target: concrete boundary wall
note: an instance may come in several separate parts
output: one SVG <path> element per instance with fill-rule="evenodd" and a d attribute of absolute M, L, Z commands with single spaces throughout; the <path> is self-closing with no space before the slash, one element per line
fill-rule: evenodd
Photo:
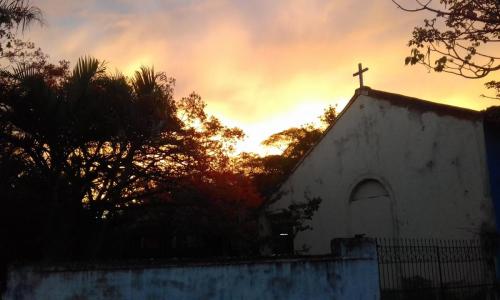
<path fill-rule="evenodd" d="M 123 264 L 117 265 L 105 264 L 101 265 L 55 266 L 23 266 L 11 267 L 8 274 L 7 288 L 4 298 L 8 300 L 37 299 L 85 300 L 90 299 L 275 299 L 379 299 L 379 284 L 376 251 L 372 244 L 358 245 L 355 252 L 350 254 L 344 250 L 353 248 L 352 243 L 342 247 L 343 257 L 323 256 L 247 261 L 176 264 Z M 338 241 L 335 247 L 339 247 Z"/>

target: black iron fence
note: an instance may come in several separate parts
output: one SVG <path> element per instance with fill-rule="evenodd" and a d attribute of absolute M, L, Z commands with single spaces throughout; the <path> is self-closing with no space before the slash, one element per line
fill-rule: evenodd
<path fill-rule="evenodd" d="M 495 287 L 496 278 L 495 271 L 495 249 L 493 243 L 482 240 L 433 240 L 411 239 L 377 239 L 377 246 L 381 294 L 382 300 L 403 299 L 428 299 L 432 300 L 457 299 L 463 300 L 468 299 L 497 299 Z"/>

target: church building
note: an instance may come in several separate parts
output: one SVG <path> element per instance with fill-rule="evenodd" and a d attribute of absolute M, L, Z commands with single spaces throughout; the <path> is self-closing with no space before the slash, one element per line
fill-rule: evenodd
<path fill-rule="evenodd" d="M 330 241 L 335 238 L 347 238 L 359 235 L 376 238 L 410 238 L 475 239 L 498 232 L 496 219 L 499 215 L 500 190 L 500 116 L 495 108 L 481 112 L 432 102 L 372 89 L 368 87 L 361 87 L 320 140 L 300 161 L 276 193 L 264 206 L 265 213 L 261 229 L 266 235 L 287 236 L 279 226 L 274 226 L 273 220 L 292 204 L 304 202 L 308 199 L 318 197 L 322 200 L 318 209 L 308 223 L 312 229 L 299 232 L 292 242 L 294 250 L 309 249 L 306 254 L 324 254 L 330 252 Z"/>

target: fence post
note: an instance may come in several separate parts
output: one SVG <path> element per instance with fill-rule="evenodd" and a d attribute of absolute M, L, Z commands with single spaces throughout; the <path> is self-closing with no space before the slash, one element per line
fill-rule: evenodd
<path fill-rule="evenodd" d="M 331 254 L 336 257 L 343 258 L 361 258 L 373 260 L 377 261 L 377 254 L 376 243 L 374 239 L 368 238 L 338 238 L 331 240 Z"/>
<path fill-rule="evenodd" d="M 435 247 L 437 255 L 438 268 L 439 274 L 439 296 L 441 300 L 445 299 L 444 288 L 443 278 L 442 271 L 442 265 L 440 251 L 439 245 L 438 241 L 436 241 L 436 245 Z"/>
<path fill-rule="evenodd" d="M 363 286 L 368 286 L 375 291 L 372 299 L 381 300 L 380 273 L 380 267 L 378 259 L 379 258 L 378 254 L 377 243 L 375 239 L 367 238 L 354 238 L 338 238 L 332 239 L 330 244 L 331 250 L 331 255 L 340 261 L 350 261 L 350 264 L 358 265 L 362 265 L 364 269 L 362 277 L 364 278 Z"/>
<path fill-rule="evenodd" d="M 380 248 L 380 243 L 378 238 L 374 239 L 375 244 L 377 261 L 379 276 L 379 292 L 382 298 L 382 275 L 383 277 L 381 266 L 381 256 L 379 246 Z"/>

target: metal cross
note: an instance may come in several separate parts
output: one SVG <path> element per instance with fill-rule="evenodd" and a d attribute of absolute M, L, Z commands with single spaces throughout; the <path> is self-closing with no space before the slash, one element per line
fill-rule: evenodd
<path fill-rule="evenodd" d="M 369 68 L 362 68 L 362 64 L 360 63 L 358 63 L 358 72 L 354 73 L 352 77 L 359 76 L 360 86 L 360 88 L 363 87 L 363 73 L 369 70 L 367 69 Z"/>

